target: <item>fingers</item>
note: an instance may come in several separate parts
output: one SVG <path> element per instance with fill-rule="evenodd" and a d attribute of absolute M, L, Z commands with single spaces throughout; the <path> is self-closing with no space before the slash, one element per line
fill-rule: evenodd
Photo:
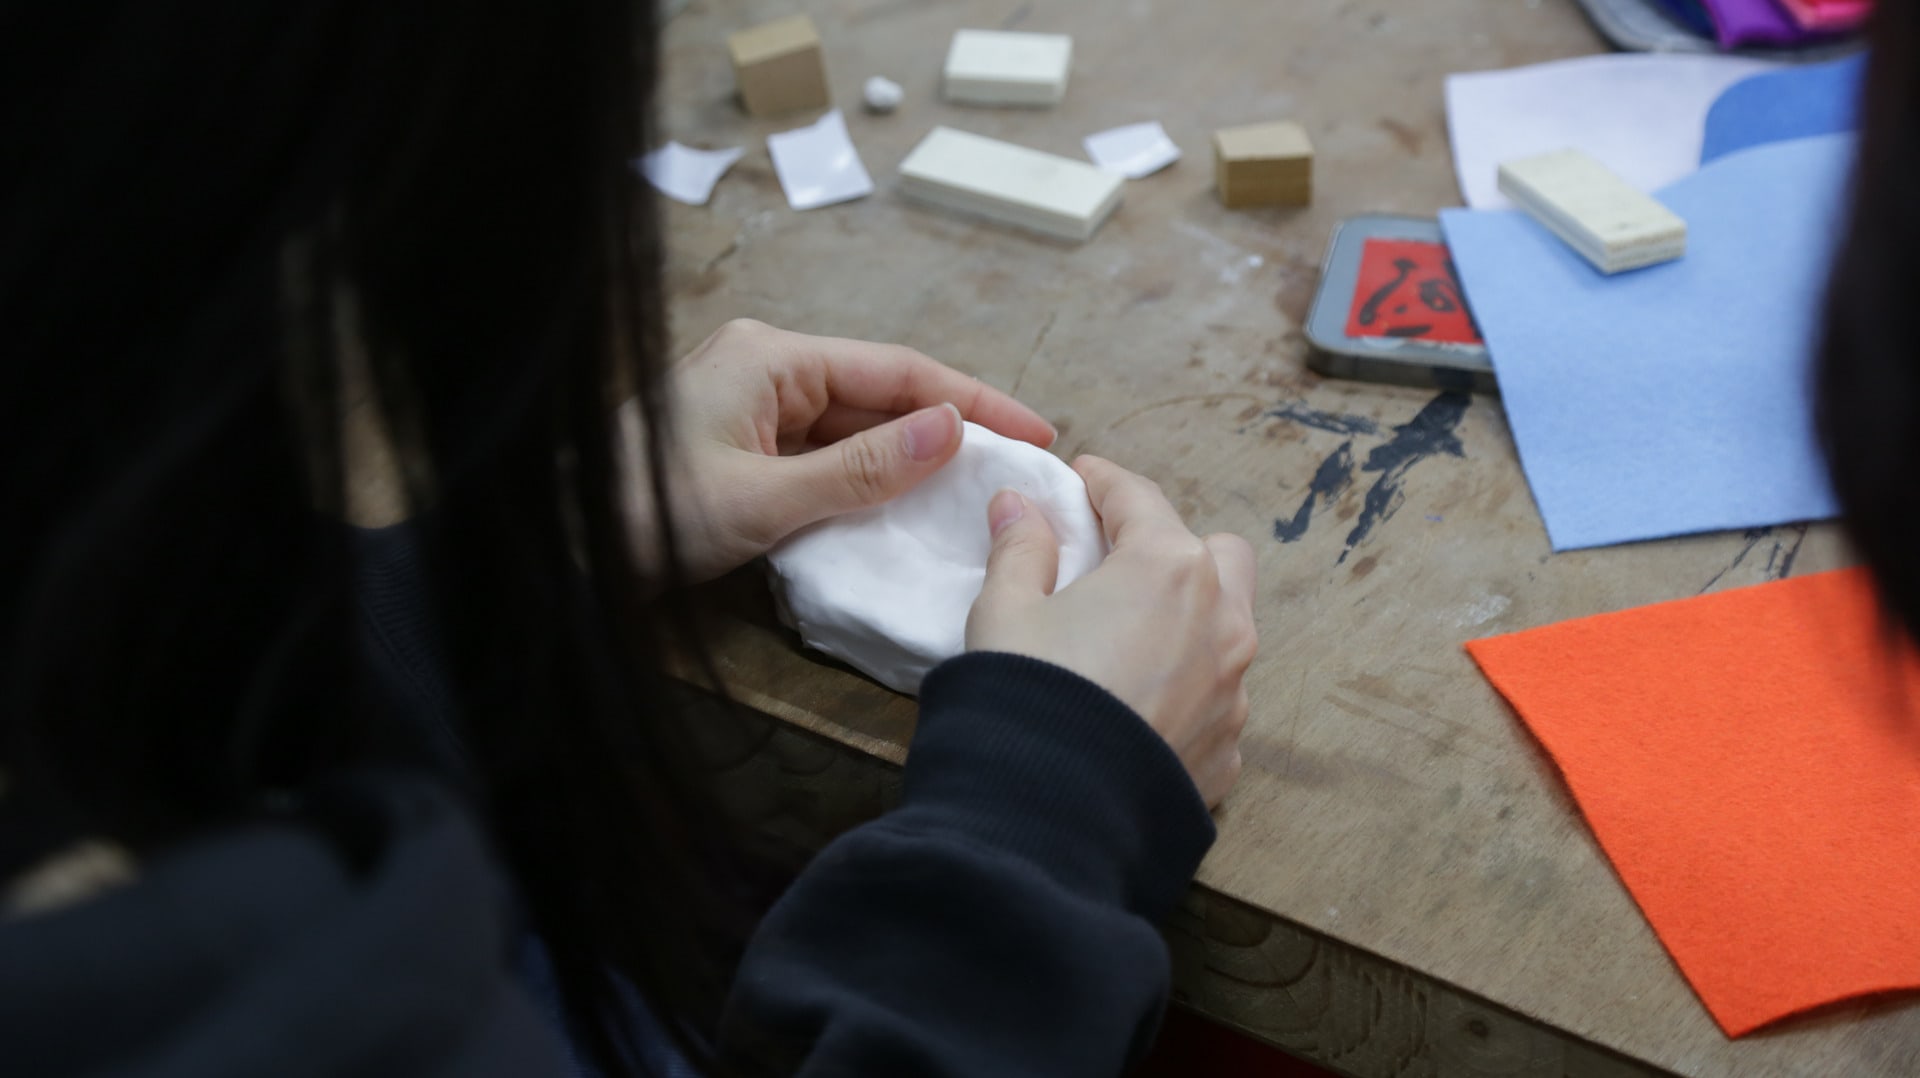
<path fill-rule="evenodd" d="M 1202 775 L 1195 775 L 1196 787 L 1209 810 L 1218 808 L 1239 780 L 1243 766 L 1242 756 L 1237 748 L 1210 763 Z"/>
<path fill-rule="evenodd" d="M 738 368 L 754 377 L 771 379 L 780 408 L 779 427 L 784 432 L 809 431 L 815 444 L 836 441 L 885 420 L 946 402 L 955 405 L 963 417 L 1006 436 L 1045 448 L 1052 444 L 1057 434 L 1046 420 L 1008 395 L 907 347 L 847 339 L 811 336 L 777 329 L 750 319 L 735 319 L 720 327 L 683 360 L 682 366 L 714 365 Z M 835 409 L 847 411 L 822 431 L 814 427 Z M 875 419 L 867 423 L 859 413 Z"/>
<path fill-rule="evenodd" d="M 1237 535 L 1227 534 L 1213 534 L 1202 540 L 1214 558 L 1218 571 L 1222 594 L 1251 616 L 1257 586 L 1254 551 L 1245 539 Z"/>
<path fill-rule="evenodd" d="M 1058 574 L 1058 540 L 1043 512 L 1015 491 L 1003 490 L 995 496 L 988 508 L 988 518 L 993 540 L 980 601 L 987 604 L 1045 597 L 1052 593 Z"/>
<path fill-rule="evenodd" d="M 896 413 L 849 406 L 837 403 L 830 403 L 805 433 L 805 442 L 812 446 L 829 445 L 898 418 Z"/>
<path fill-rule="evenodd" d="M 782 534 L 832 516 L 877 505 L 903 493 L 938 470 L 958 451 L 962 440 L 960 413 L 952 404 L 942 404 L 860 432 L 822 449 L 777 460 L 780 473 L 772 487 L 780 492 L 785 518 L 778 522 Z"/>
<path fill-rule="evenodd" d="M 1034 411 L 1000 391 L 907 347 L 844 339 L 792 335 L 803 370 L 816 372 L 828 403 L 894 416 L 945 402 L 957 406 L 962 417 L 1005 436 L 1046 448 L 1057 437 L 1051 425 Z"/>
<path fill-rule="evenodd" d="M 1206 744 L 1198 753 L 1191 770 L 1196 785 L 1209 808 L 1217 808 L 1238 780 L 1243 766 L 1240 742 L 1250 711 L 1249 696 L 1242 682 L 1228 711 L 1214 722 L 1209 730 Z"/>
<path fill-rule="evenodd" d="M 1176 533 L 1191 542 L 1192 537 L 1179 515 L 1155 483 L 1098 457 L 1082 456 L 1072 465 L 1087 484 L 1090 502 L 1100 518 L 1110 546 L 1117 548 L 1123 543 L 1156 537 L 1166 538 Z"/>

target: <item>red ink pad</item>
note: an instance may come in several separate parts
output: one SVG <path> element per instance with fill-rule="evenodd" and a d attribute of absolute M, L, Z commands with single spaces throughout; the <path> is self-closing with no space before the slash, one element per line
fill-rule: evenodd
<path fill-rule="evenodd" d="M 1335 230 L 1305 331 L 1311 347 L 1310 367 L 1329 376 L 1496 393 L 1497 389 L 1485 345 L 1474 322 L 1438 224 L 1432 219 L 1366 214 L 1342 222 Z"/>
<path fill-rule="evenodd" d="M 1444 244 L 1368 236 L 1363 242 L 1358 280 L 1349 312 L 1346 331 L 1349 337 L 1416 339 L 1430 342 L 1480 345 L 1484 343 L 1468 312 L 1450 253 Z"/>

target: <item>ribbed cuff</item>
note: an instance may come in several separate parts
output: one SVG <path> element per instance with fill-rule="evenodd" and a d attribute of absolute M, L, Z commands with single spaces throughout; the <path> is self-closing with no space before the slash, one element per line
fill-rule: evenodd
<path fill-rule="evenodd" d="M 1216 835 L 1211 817 L 1175 753 L 1134 711 L 1100 686 L 1064 668 L 1021 655 L 973 652 L 946 662 L 931 671 L 922 686 L 920 719 L 905 769 L 902 808 L 919 815 L 930 811 L 965 837 L 1026 858 L 1071 889 L 1157 921 L 1173 910 Z"/>

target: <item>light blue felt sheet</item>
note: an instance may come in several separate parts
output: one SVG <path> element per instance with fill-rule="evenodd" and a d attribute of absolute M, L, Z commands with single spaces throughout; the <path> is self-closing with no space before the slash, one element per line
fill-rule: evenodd
<path fill-rule="evenodd" d="M 1810 350 L 1855 138 L 1848 134 L 1773 143 L 1729 155 L 1661 191 L 1657 197 L 1688 222 L 1688 253 L 1675 262 L 1606 277 L 1521 211 L 1442 211 L 1442 222 L 1475 316 L 1486 338 L 1523 466 L 1556 551 L 1691 533 L 1830 517 L 1837 512 L 1813 431 Z"/>
<path fill-rule="evenodd" d="M 1793 67 L 1749 77 L 1724 90 L 1707 111 L 1701 159 L 1703 165 L 1735 151 L 1772 142 L 1857 130 L 1858 104 L 1866 58 L 1863 52 L 1837 61 Z"/>

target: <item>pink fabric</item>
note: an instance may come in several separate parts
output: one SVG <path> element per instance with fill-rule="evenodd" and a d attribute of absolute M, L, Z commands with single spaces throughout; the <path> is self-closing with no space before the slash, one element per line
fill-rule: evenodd
<path fill-rule="evenodd" d="M 1872 0 L 1780 0 L 1788 15 L 1804 30 L 1825 33 L 1845 32 L 1860 28 L 1872 10 Z"/>

